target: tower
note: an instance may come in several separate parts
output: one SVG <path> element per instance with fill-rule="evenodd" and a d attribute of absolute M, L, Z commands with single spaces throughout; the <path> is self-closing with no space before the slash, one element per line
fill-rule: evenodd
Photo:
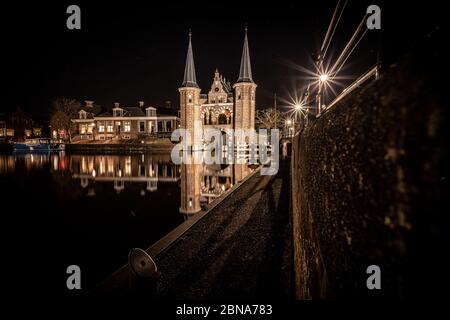
<path fill-rule="evenodd" d="M 192 146 L 192 150 L 201 150 L 201 145 L 194 144 L 194 137 L 199 134 L 201 138 L 201 126 L 196 126 L 196 122 L 201 125 L 201 118 L 200 95 L 201 90 L 197 84 L 195 70 L 191 39 L 193 34 L 189 31 L 189 41 L 184 76 L 182 85 L 179 89 L 180 97 L 181 124 L 181 128 L 187 129 L 190 135 L 190 140 L 186 142 L 188 146 Z M 200 140 L 196 143 L 199 144 Z"/>
<path fill-rule="evenodd" d="M 192 147 L 192 150 L 201 150 L 202 145 L 200 139 L 198 142 L 194 139 L 196 135 L 202 136 L 201 117 L 200 94 L 201 90 L 197 84 L 195 70 L 191 39 L 193 34 L 189 31 L 189 41 L 185 68 L 183 82 L 179 89 L 180 97 L 181 123 L 181 128 L 188 130 L 190 137 L 190 141 L 187 141 L 187 148 Z M 201 166 L 198 159 L 199 152 L 196 152 L 191 155 L 187 155 L 187 163 L 181 164 L 181 200 L 180 213 L 191 214 L 200 211 L 200 194 Z"/>
<path fill-rule="evenodd" d="M 253 82 L 252 76 L 250 58 L 247 34 L 247 28 L 245 28 L 245 35 L 242 56 L 241 60 L 239 77 L 237 81 L 233 86 L 235 92 L 234 97 L 235 101 L 234 106 L 235 107 L 234 114 L 234 129 L 254 129 L 255 115 L 255 94 L 257 85 Z"/>
<path fill-rule="evenodd" d="M 201 183 L 202 165 L 197 162 L 193 161 L 188 161 L 191 163 L 185 164 L 181 164 L 180 187 L 181 185 L 181 199 L 179 211 L 180 213 L 189 215 L 201 211 L 200 201 L 201 193 Z M 196 157 L 198 153 L 194 153 L 192 156 L 190 155 L 187 157 Z"/>

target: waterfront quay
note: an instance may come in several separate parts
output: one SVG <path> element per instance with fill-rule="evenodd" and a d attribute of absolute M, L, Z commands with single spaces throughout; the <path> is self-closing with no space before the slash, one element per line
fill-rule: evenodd
<path fill-rule="evenodd" d="M 188 226 L 178 230 L 146 250 L 155 260 L 159 274 L 155 281 L 146 282 L 146 279 L 135 277 L 128 264 L 112 275 L 97 287 L 91 294 L 98 295 L 137 295 L 158 298 L 195 299 L 222 298 L 232 297 L 237 298 L 249 298 L 268 297 L 278 299 L 289 298 L 291 290 L 291 231 L 289 213 L 289 161 L 285 160 L 280 162 L 280 170 L 276 176 L 262 176 L 259 169 L 254 172 L 228 193 L 212 208 L 192 223 L 186 222 Z"/>

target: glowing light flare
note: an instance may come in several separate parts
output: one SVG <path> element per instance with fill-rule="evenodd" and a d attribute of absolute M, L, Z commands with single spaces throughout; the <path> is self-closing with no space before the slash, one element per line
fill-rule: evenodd
<path fill-rule="evenodd" d="M 288 61 L 286 63 L 287 66 L 292 69 L 298 71 L 303 74 L 300 78 L 308 85 L 308 93 L 313 97 L 318 90 L 320 86 L 324 97 L 324 101 L 328 101 L 333 95 L 337 97 L 340 88 L 345 88 L 348 82 L 354 80 L 356 76 L 348 75 L 337 75 L 342 72 L 339 71 L 346 69 L 347 65 L 337 71 L 333 71 L 332 59 L 329 59 L 318 66 L 316 62 L 311 60 L 312 68 L 307 68 Z M 301 109 L 295 105 L 297 104 L 291 104 L 294 110 Z"/>
<path fill-rule="evenodd" d="M 319 77 L 319 79 L 321 82 L 325 82 L 328 81 L 329 77 L 328 74 L 321 74 Z"/>
<path fill-rule="evenodd" d="M 290 108 L 288 112 L 288 114 L 289 118 L 294 119 L 299 119 L 300 117 L 304 117 L 307 115 L 308 111 L 310 108 L 307 104 L 306 100 L 303 94 L 301 100 L 297 97 L 290 97 L 290 101 L 286 101 L 286 102 Z"/>

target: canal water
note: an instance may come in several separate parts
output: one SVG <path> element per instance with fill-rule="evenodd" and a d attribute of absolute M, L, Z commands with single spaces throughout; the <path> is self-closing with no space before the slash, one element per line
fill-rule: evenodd
<path fill-rule="evenodd" d="M 25 274 L 29 263 L 30 272 L 37 271 L 45 280 L 45 284 L 59 291 L 66 288 L 66 268 L 70 265 L 79 265 L 82 273 L 82 287 L 91 288 L 126 263 L 129 250 L 134 247 L 147 248 L 200 210 L 206 210 L 211 203 L 252 171 L 247 165 L 176 165 L 171 162 L 170 154 L 83 155 L 58 153 L 38 154 L 0 154 L 0 189 L 3 219 L 17 227 L 10 245 L 11 260 L 21 259 Z"/>

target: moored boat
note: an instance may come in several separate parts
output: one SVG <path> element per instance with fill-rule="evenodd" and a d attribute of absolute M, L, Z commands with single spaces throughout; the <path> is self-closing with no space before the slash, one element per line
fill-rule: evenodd
<path fill-rule="evenodd" d="M 60 151 L 64 150 L 64 143 L 53 143 L 51 139 L 41 138 L 34 138 L 32 139 L 28 139 L 23 142 L 15 142 L 13 145 L 13 150 L 16 152 L 39 152 Z"/>

